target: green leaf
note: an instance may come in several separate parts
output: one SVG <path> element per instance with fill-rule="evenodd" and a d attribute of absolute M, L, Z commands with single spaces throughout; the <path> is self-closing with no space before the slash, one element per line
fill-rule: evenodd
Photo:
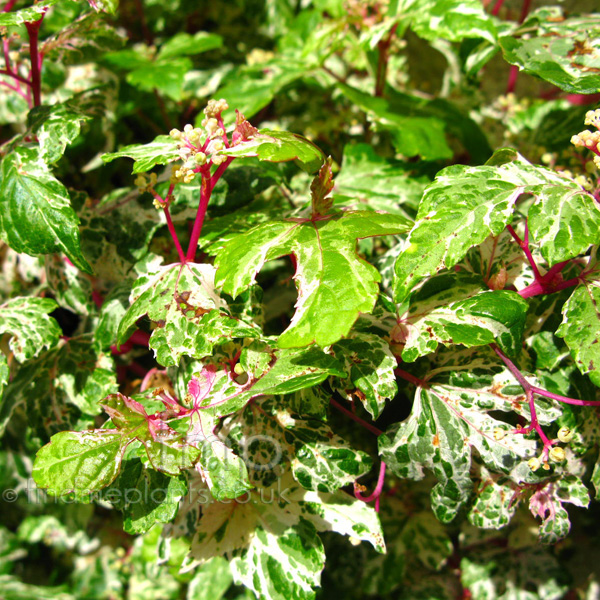
<path fill-rule="evenodd" d="M 211 265 L 187 263 L 163 266 L 137 279 L 131 293 L 131 305 L 120 322 L 117 334 L 117 341 L 119 345 L 125 342 L 140 317 L 147 315 L 157 326 L 152 333 L 149 344 L 154 350 L 159 363 L 166 366 L 176 365 L 182 355 L 201 358 L 210 354 L 215 344 L 223 343 L 232 338 L 258 335 L 258 331 L 253 327 L 241 323 L 228 315 L 226 305 L 214 289 L 214 269 Z"/>
<path fill-rule="evenodd" d="M 400 0 L 397 4 L 397 15 L 401 24 L 410 26 L 415 33 L 426 40 L 445 39 L 452 41 L 459 41 L 465 38 L 483 38 L 495 44 L 496 31 L 493 20 L 485 11 L 481 3 L 477 0 Z"/>
<path fill-rule="evenodd" d="M 396 396 L 398 389 L 394 372 L 397 362 L 387 342 L 379 336 L 368 333 L 353 332 L 350 338 L 341 340 L 333 345 L 332 349 L 336 356 L 343 359 L 348 373 L 347 379 L 335 380 L 331 383 L 332 387 L 350 400 L 355 396 L 359 399 L 374 419 L 378 418 L 388 402 Z"/>
<path fill-rule="evenodd" d="M 432 471 L 438 481 L 431 493 L 433 513 L 443 522 L 450 522 L 471 494 L 473 483 L 470 472 L 472 464 L 472 450 L 474 449 L 489 469 L 507 475 L 518 484 L 531 472 L 525 460 L 535 455 L 535 442 L 524 438 L 521 434 L 510 434 L 511 426 L 491 415 L 498 411 L 509 413 L 517 406 L 510 401 L 509 391 L 515 380 L 505 373 L 494 375 L 482 368 L 485 363 L 463 362 L 457 352 L 454 358 L 429 377 L 427 383 L 417 387 L 412 410 L 408 419 L 394 426 L 379 438 L 380 454 L 393 473 L 400 477 L 419 480 L 423 478 L 425 469 Z"/>
<path fill-rule="evenodd" d="M 394 214 L 402 214 L 406 216 L 414 216 L 427 181 L 420 177 L 411 176 L 408 165 L 399 161 L 387 160 L 378 156 L 370 145 L 365 144 L 345 145 L 343 159 L 341 168 L 335 179 L 334 197 L 337 205 L 343 202 L 347 206 L 349 200 L 354 200 L 351 207 L 356 209 L 366 204 L 374 209 Z"/>
<path fill-rule="evenodd" d="M 5 386 L 8 382 L 9 378 L 9 369 L 6 356 L 2 353 L 0 353 L 0 398 L 1 398 Z"/>
<path fill-rule="evenodd" d="M 54 300 L 44 298 L 24 297 L 18 297 L 10 300 L 0 306 L 0 334 L 8 333 L 12 336 L 9 345 L 11 351 L 20 363 L 39 355 L 43 349 L 48 349 L 56 345 L 61 334 L 60 328 L 55 320 L 47 315 L 58 307 Z"/>
<path fill-rule="evenodd" d="M 479 279 L 458 273 L 439 275 L 428 280 L 410 299 L 405 313 L 399 315 L 394 342 L 404 345 L 401 358 L 406 362 L 413 362 L 419 357 L 436 350 L 439 343 L 446 345 L 462 344 L 467 347 L 487 345 L 495 342 L 510 356 L 517 354 L 521 349 L 528 303 L 514 291 L 485 291 Z"/>
<path fill-rule="evenodd" d="M 578 94 L 593 94 L 600 92 L 600 85 L 597 72 L 600 67 L 600 17 L 596 14 L 577 16 L 565 19 L 561 7 L 543 7 L 532 13 L 518 30 L 511 36 L 503 36 L 499 40 L 505 60 L 526 72 L 541 78 L 568 92 Z"/>
<path fill-rule="evenodd" d="M 44 41 L 44 57 L 48 62 L 52 61 L 57 64 L 66 66 L 87 64 L 97 61 L 108 52 L 118 50 L 125 44 L 126 40 L 124 32 L 108 22 L 104 15 L 92 13 L 82 15 L 72 22 L 68 23 L 53 35 Z M 92 73 L 88 73 L 90 83 L 81 85 L 79 89 L 105 82 L 100 80 Z M 103 97 L 109 89 L 104 88 Z M 110 0 L 117 3 L 117 0 Z"/>
<path fill-rule="evenodd" d="M 356 90 L 342 83 L 337 84 L 344 95 L 366 112 L 370 120 L 378 126 L 376 128 L 391 132 L 394 146 L 397 152 L 407 158 L 418 156 L 424 160 L 450 159 L 454 154 L 446 141 L 444 122 L 437 117 L 417 115 L 410 116 L 396 111 L 387 99 L 380 97 L 375 97 Z"/>
<path fill-rule="evenodd" d="M 410 223 L 404 216 L 356 211 L 341 213 L 324 220 L 272 221 L 254 228 L 232 239 L 219 254 L 215 263 L 217 270 L 215 284 L 234 297 L 255 282 L 255 274 L 261 269 L 266 261 L 286 255 L 294 255 L 297 262 L 295 280 L 299 291 L 295 314 L 290 325 L 280 337 L 278 343 L 280 347 L 294 347 L 307 345 L 314 342 L 322 346 L 333 343 L 347 334 L 360 312 L 371 312 L 377 299 L 379 274 L 375 268 L 360 259 L 356 253 L 356 239 L 405 232 Z"/>
<path fill-rule="evenodd" d="M 186 434 L 186 441 L 199 451 L 196 469 L 202 476 L 209 488 L 212 496 L 218 501 L 235 498 L 242 495 L 252 488 L 246 467 L 242 459 L 231 450 L 224 442 L 225 433 L 215 434 L 216 429 L 219 425 L 219 418 L 209 411 L 200 409 L 204 402 L 214 392 L 216 375 L 215 371 L 207 368 L 197 377 L 193 377 L 188 386 L 189 396 L 192 400 L 194 409 L 189 419 L 189 427 Z"/>
<path fill-rule="evenodd" d="M 581 275 L 582 280 L 562 308 L 563 321 L 555 334 L 564 339 L 579 369 L 583 374 L 587 374 L 595 385 L 600 386 L 600 346 L 598 342 L 600 335 L 600 265 L 595 260 L 595 252 L 590 261 L 589 265 Z"/>
<path fill-rule="evenodd" d="M 481 466 L 481 477 L 475 489 L 475 498 L 468 514 L 469 521 L 478 528 L 498 530 L 509 524 L 517 509 L 518 503 L 514 500 L 519 493 L 520 489 L 509 477 L 494 474 Z"/>
<path fill-rule="evenodd" d="M 325 160 L 325 156 L 319 148 L 311 141 L 297 134 L 281 131 L 262 129 L 248 141 L 243 141 L 229 148 L 222 150 L 218 154 L 227 156 L 240 157 L 256 157 L 262 161 L 276 162 L 297 161 L 302 168 L 308 172 L 313 172 L 318 170 Z"/>
<path fill-rule="evenodd" d="M 218 556 L 209 560 L 198 568 L 195 572 L 193 579 L 189 582 L 187 600 L 221 600 L 229 588 L 233 581 L 228 562 L 223 558 Z"/>
<path fill-rule="evenodd" d="M 76 491 L 83 495 L 98 491 L 111 483 L 117 477 L 123 452 L 122 437 L 118 432 L 106 430 L 98 430 L 86 432 L 62 432 L 55 435 L 50 442 L 37 453 L 33 468 L 32 475 L 38 487 L 46 489 L 50 495 L 59 496 Z"/>
<path fill-rule="evenodd" d="M 59 160 L 65 152 L 66 146 L 73 142 L 79 135 L 82 123 L 100 115 L 104 108 L 104 95 L 98 90 L 90 90 L 76 95 L 68 101 L 50 106 L 46 105 L 35 107 L 28 113 L 28 125 L 36 135 L 40 146 L 40 158 L 48 164 L 52 164 Z"/>
<path fill-rule="evenodd" d="M 31 23 L 39 20 L 50 7 L 61 1 L 62 0 L 43 0 L 30 7 L 14 11 L 0 13 L 0 26 L 2 27 L 20 25 L 26 23 Z"/>
<path fill-rule="evenodd" d="M 529 230 L 535 240 L 540 246 L 540 251 L 545 260 L 551 265 L 561 262 L 585 253 L 591 245 L 600 243 L 600 206 L 593 196 L 578 186 L 559 185 L 542 190 L 537 196 L 535 201 L 528 211 L 528 222 Z"/>
<path fill-rule="evenodd" d="M 216 34 L 200 31 L 193 35 L 181 32 L 176 34 L 167 40 L 161 47 L 157 56 L 157 60 L 164 60 L 179 56 L 194 55 L 222 47 L 223 43 L 223 38 Z"/>
<path fill-rule="evenodd" d="M 446 268 L 452 267 L 463 258 L 471 247 L 481 243 L 490 235 L 498 235 L 511 221 L 515 203 L 521 194 L 526 193 L 537 195 L 545 193 L 549 189 L 562 189 L 564 194 L 580 187 L 576 184 L 546 169 L 528 164 L 523 161 L 516 162 L 510 153 L 500 150 L 495 154 L 491 164 L 477 167 L 455 165 L 442 170 L 431 185 L 425 190 L 415 225 L 409 235 L 406 246 L 396 262 L 396 274 L 395 293 L 397 302 L 404 300 L 415 285 L 425 277 Z"/>
<path fill-rule="evenodd" d="M 178 57 L 174 58 L 170 57 L 161 61 L 151 62 L 132 71 L 127 75 L 126 79 L 128 83 L 141 90 L 151 92 L 156 89 L 176 102 L 181 100 L 183 96 L 183 84 L 186 73 L 192 69 L 193 65 L 190 59 Z"/>
<path fill-rule="evenodd" d="M 439 160 L 451 157 L 453 153 L 446 140 L 446 132 L 459 140 L 474 162 L 485 162 L 492 152 L 482 129 L 469 117 L 453 104 L 441 98 L 430 100 L 397 91 L 389 86 L 386 90 L 386 98 L 376 97 L 339 82 L 337 86 L 348 99 L 366 113 L 376 126 L 390 132 L 394 146 L 398 152 L 408 157 L 418 155 L 424 160 Z"/>
<path fill-rule="evenodd" d="M 161 135 L 155 138 L 153 142 L 141 145 L 137 144 L 130 145 L 123 148 L 118 152 L 102 154 L 102 161 L 109 162 L 117 158 L 127 157 L 134 159 L 133 173 L 143 173 L 151 169 L 157 165 L 163 165 L 178 159 L 179 153 L 176 140 L 166 135 Z"/>
<path fill-rule="evenodd" d="M 0 167 L 0 235 L 15 251 L 35 255 L 57 252 L 64 252 L 75 265 L 91 274 L 91 268 L 81 252 L 77 217 L 71 206 L 67 189 L 51 173 L 35 149 L 27 147 L 17 147 L 3 158 Z"/>
<path fill-rule="evenodd" d="M 146 533 L 155 523 L 169 523 L 177 513 L 179 501 L 186 494 L 187 488 L 184 482 L 178 477 L 171 477 L 144 467 L 139 459 L 125 461 L 121 472 L 110 488 L 105 490 L 104 497 L 124 514 L 123 529 L 130 534 Z"/>
<path fill-rule="evenodd" d="M 249 119 L 262 109 L 271 103 L 276 96 L 283 88 L 304 76 L 309 68 L 305 61 L 278 59 L 276 58 L 266 63 L 252 66 L 243 65 L 233 69 L 224 81 L 224 85 L 218 89 L 215 96 L 226 100 L 231 108 L 236 108 Z"/>
<path fill-rule="evenodd" d="M 60 495 L 71 492 L 84 495 L 97 491 L 112 483 L 119 472 L 125 450 L 134 441 L 141 442 L 152 468 L 177 478 L 181 471 L 191 468 L 198 456 L 198 451 L 183 436 L 172 429 L 161 419 L 161 415 L 148 415 L 144 407 L 139 401 L 117 393 L 106 397 L 102 406 L 110 416 L 114 429 L 98 429 L 79 432 L 62 432 L 52 437 L 51 441 L 37 453 L 33 469 L 33 477 L 39 487 L 48 489 L 51 494 Z"/>

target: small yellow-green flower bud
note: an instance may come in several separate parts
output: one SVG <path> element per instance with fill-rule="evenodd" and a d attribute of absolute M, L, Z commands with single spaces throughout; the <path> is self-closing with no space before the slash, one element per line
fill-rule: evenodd
<path fill-rule="evenodd" d="M 498 441 L 502 440 L 506 436 L 506 432 L 503 428 L 498 427 L 494 429 L 493 435 L 495 440 Z"/>
<path fill-rule="evenodd" d="M 187 124 L 184 126 L 184 130 L 185 134 L 188 134 L 192 132 L 194 128 L 193 129 L 193 125 L 189 124 Z"/>
<path fill-rule="evenodd" d="M 563 426 L 559 430 L 557 436 L 560 441 L 564 443 L 568 443 L 572 440 L 574 436 L 574 432 L 568 427 Z"/>
<path fill-rule="evenodd" d="M 563 462 L 565 459 L 566 455 L 564 449 L 560 447 L 554 446 L 549 452 L 549 457 L 552 461 L 557 462 Z"/>
<path fill-rule="evenodd" d="M 169 133 L 170 137 L 177 140 L 181 139 L 181 131 L 178 131 L 180 130 L 173 128 Z"/>
<path fill-rule="evenodd" d="M 198 165 L 202 165 L 206 164 L 207 160 L 206 154 L 202 152 L 199 152 L 194 155 L 194 162 Z"/>
<path fill-rule="evenodd" d="M 245 371 L 243 367 L 240 363 L 237 363 L 234 367 L 234 369 L 233 369 L 236 375 L 241 375 L 246 372 Z"/>
<path fill-rule="evenodd" d="M 141 174 L 139 174 L 136 178 L 134 182 L 135 186 L 139 188 L 145 188 L 147 184 L 147 182 L 145 176 Z"/>
<path fill-rule="evenodd" d="M 539 459 L 540 458 L 534 457 L 528 461 L 528 465 L 532 471 L 535 471 L 540 468 L 541 464 L 541 463 Z"/>

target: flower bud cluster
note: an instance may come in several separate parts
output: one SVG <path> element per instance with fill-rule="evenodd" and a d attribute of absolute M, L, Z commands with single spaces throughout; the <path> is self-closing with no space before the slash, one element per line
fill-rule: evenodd
<path fill-rule="evenodd" d="M 587 125 L 591 125 L 600 130 L 600 109 L 595 110 L 591 110 L 586 112 L 584 124 Z"/>
<path fill-rule="evenodd" d="M 207 117 L 201 121 L 201 127 L 195 127 L 190 124 L 186 124 L 183 130 L 171 129 L 169 136 L 178 142 L 179 157 L 184 164 L 172 167 L 171 183 L 190 183 L 200 168 L 208 163 L 212 165 L 218 165 L 227 160 L 226 156 L 217 155 L 217 153 L 225 148 L 225 133 L 220 113 L 228 108 L 227 101 L 222 100 L 209 100 L 204 112 Z"/>
<path fill-rule="evenodd" d="M 587 148 L 596 154 L 593 160 L 596 167 L 600 169 L 600 150 L 599 146 L 600 142 L 600 109 L 591 110 L 586 113 L 585 124 L 594 126 L 598 130 L 594 131 L 585 130 L 576 135 L 572 136 L 571 143 L 576 146 Z"/>
<path fill-rule="evenodd" d="M 223 99 L 217 100 L 212 100 L 211 98 L 208 102 L 204 112 L 207 118 L 215 118 L 219 117 L 221 113 L 229 108 L 227 101 Z"/>
<path fill-rule="evenodd" d="M 134 182 L 140 193 L 151 192 L 156 184 L 158 179 L 157 173 L 151 173 L 149 176 L 149 180 L 145 174 L 139 173 L 134 181 Z"/>

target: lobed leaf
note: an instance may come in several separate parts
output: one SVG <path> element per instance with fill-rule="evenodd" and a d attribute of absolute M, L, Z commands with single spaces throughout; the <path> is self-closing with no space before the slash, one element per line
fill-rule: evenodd
<path fill-rule="evenodd" d="M 217 268 L 215 284 L 234 297 L 254 283 L 256 274 L 268 260 L 292 254 L 297 262 L 295 278 L 298 289 L 296 311 L 289 326 L 280 337 L 278 343 L 280 347 L 296 347 L 316 343 L 322 347 L 335 342 L 347 334 L 360 312 L 371 312 L 377 299 L 379 275 L 376 269 L 358 257 L 356 253 L 356 239 L 405 232 L 411 222 L 403 216 L 358 211 L 337 214 L 326 220 L 272 221 L 255 227 L 229 241 L 217 257 L 215 264 Z"/>
<path fill-rule="evenodd" d="M 353 332 L 349 338 L 340 341 L 333 345 L 332 349 L 336 356 L 343 358 L 348 375 L 344 379 L 335 380 L 331 383 L 332 387 L 342 395 L 349 399 L 356 397 L 362 402 L 368 412 L 377 420 L 387 403 L 395 397 L 398 389 L 394 372 L 397 362 L 387 342 L 377 335 L 364 332 Z"/>
<path fill-rule="evenodd" d="M 486 166 L 474 167 L 455 165 L 442 170 L 431 185 L 426 189 L 420 205 L 416 223 L 409 235 L 405 248 L 397 259 L 395 291 L 397 302 L 403 301 L 415 285 L 424 278 L 446 268 L 452 267 L 463 258 L 471 247 L 481 243 L 490 235 L 498 235 L 511 222 L 515 203 L 521 194 L 526 193 L 537 195 L 553 190 L 566 194 L 580 188 L 574 183 L 546 169 L 515 161 L 516 156 L 511 156 L 509 151 L 499 150 Z"/>
<path fill-rule="evenodd" d="M 308 172 L 313 172 L 319 169 L 325 160 L 325 156 L 319 148 L 309 140 L 299 135 L 290 132 L 262 129 L 248 141 L 244 141 L 218 152 L 221 155 L 237 157 L 257 157 L 260 161 L 281 162 L 296 160 L 302 168 Z"/>
<path fill-rule="evenodd" d="M 561 7 L 542 7 L 530 14 L 524 23 L 513 35 L 500 37 L 499 42 L 505 59 L 527 73 L 537 76 L 568 92 L 578 94 L 594 94 L 600 91 L 597 72 L 600 67 L 600 19 L 597 14 L 577 16 L 565 18 Z"/>
<path fill-rule="evenodd" d="M 4 156 L 0 165 L 0 235 L 15 251 L 35 255 L 63 252 L 77 267 L 90 274 L 91 269 L 81 251 L 77 216 L 71 205 L 69 195 L 65 187 L 50 172 L 36 150 L 30 147 L 19 146 Z"/>
<path fill-rule="evenodd" d="M 117 152 L 102 154 L 102 160 L 107 163 L 117 158 L 128 157 L 134 160 L 133 170 L 132 173 L 143 173 L 151 169 L 157 165 L 163 165 L 178 159 L 179 153 L 177 146 L 177 141 L 166 135 L 160 135 L 155 138 L 153 142 L 141 145 L 139 144 L 128 145 Z"/>

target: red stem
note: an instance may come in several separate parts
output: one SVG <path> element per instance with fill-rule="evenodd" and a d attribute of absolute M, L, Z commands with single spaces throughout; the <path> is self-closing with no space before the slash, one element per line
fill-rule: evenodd
<path fill-rule="evenodd" d="M 514 91 L 518 77 L 519 69 L 517 65 L 511 65 L 509 70 L 509 74 L 506 87 L 505 94 L 513 93 Z"/>
<path fill-rule="evenodd" d="M 522 241 L 511 225 L 507 225 L 506 227 L 510 234 L 524 252 L 531 267 L 534 272 L 534 274 L 536 281 L 541 280 L 541 276 L 539 270 L 529 247 L 528 231 L 528 227 L 526 223 L 525 228 L 525 233 L 524 238 Z"/>
<path fill-rule="evenodd" d="M 166 218 L 168 229 L 175 245 L 181 263 L 183 264 L 186 262 L 186 258 L 184 254 L 175 229 L 170 213 L 168 205 L 165 205 L 163 209 Z"/>
<path fill-rule="evenodd" d="M 11 11 L 17 0 L 8 0 L 4 6 L 2 10 L 2 12 L 7 12 Z"/>
<path fill-rule="evenodd" d="M 386 467 L 386 463 L 382 461 L 380 464 L 379 474 L 376 486 L 373 492 L 368 496 L 362 496 L 360 492 L 356 483 L 354 485 L 354 494 L 356 498 L 364 502 L 370 502 L 374 500 L 378 501 L 382 493 L 385 480 Z M 378 509 L 378 505 L 377 503 L 376 509 Z"/>
<path fill-rule="evenodd" d="M 43 12 L 40 19 L 34 22 L 29 23 L 25 23 L 29 38 L 29 42 L 31 66 L 31 87 L 33 95 L 33 105 L 38 107 L 41 103 L 41 69 L 43 57 L 38 48 L 38 41 L 39 31 L 45 15 Z"/>
<path fill-rule="evenodd" d="M 391 29 L 386 39 L 382 40 L 378 43 L 378 53 L 379 51 L 376 77 L 375 96 L 382 96 L 384 91 L 387 77 L 387 68 L 389 56 L 389 49 L 394 35 L 398 26 L 397 22 Z"/>
<path fill-rule="evenodd" d="M 497 1 L 493 8 L 492 9 L 491 13 L 493 16 L 497 16 L 504 2 L 504 0 L 497 0 Z"/>
<path fill-rule="evenodd" d="M 400 368 L 396 368 L 394 371 L 395 374 L 419 387 L 427 388 L 428 386 L 426 381 L 418 378 Z"/>
<path fill-rule="evenodd" d="M 342 405 L 332 398 L 331 397 L 330 403 L 337 409 L 353 420 L 358 423 L 366 429 L 378 436 L 382 435 L 383 431 L 368 423 L 353 413 L 348 409 Z"/>
<path fill-rule="evenodd" d="M 519 70 L 518 65 L 511 65 L 508 79 L 507 83 L 506 94 L 513 92 L 515 88 L 518 76 Z M 529 12 L 531 4 L 531 0 L 523 0 L 519 23 L 523 23 L 525 20 Z"/>
<path fill-rule="evenodd" d="M 14 72 L 9 68 L 10 69 L 0 69 L 0 74 L 6 75 L 11 77 L 15 80 L 30 86 L 31 82 L 24 77 Z"/>
<path fill-rule="evenodd" d="M 200 200 L 192 231 L 191 236 L 186 255 L 186 260 L 192 262 L 194 261 L 205 215 L 212 190 L 210 177 L 209 178 L 202 174 L 201 191 Z"/>
<path fill-rule="evenodd" d="M 186 260 L 192 262 L 194 261 L 205 215 L 212 191 L 220 178 L 229 165 L 234 159 L 234 157 L 228 157 L 217 169 L 213 175 L 208 178 L 208 170 L 202 171 L 202 176 L 201 193 L 199 205 L 191 235 L 190 241 L 186 255 Z"/>
<path fill-rule="evenodd" d="M 546 457 L 548 450 L 555 442 L 548 439 L 538 421 L 534 398 L 535 394 L 567 404 L 585 406 L 600 406 L 600 401 L 590 401 L 575 399 L 550 392 L 544 389 L 530 384 L 513 362 L 500 350 L 496 344 L 490 344 L 492 350 L 499 356 L 511 373 L 523 388 L 529 405 L 531 418 L 529 427 L 517 430 L 518 433 L 527 433 L 532 430 L 536 431 L 542 440 L 544 447 L 543 452 Z"/>

